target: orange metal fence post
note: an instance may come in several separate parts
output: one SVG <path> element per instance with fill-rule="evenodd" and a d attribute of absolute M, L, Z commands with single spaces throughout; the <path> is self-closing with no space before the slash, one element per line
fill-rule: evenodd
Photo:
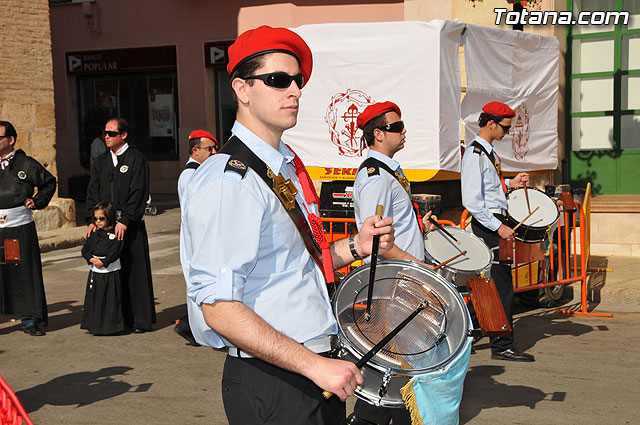
<path fill-rule="evenodd" d="M 582 205 L 579 201 L 575 201 L 578 205 L 578 209 L 580 216 L 580 262 L 581 272 L 578 280 L 581 281 L 581 311 L 565 310 L 558 310 L 559 313 L 578 315 L 602 317 L 611 317 L 614 315 L 610 313 L 594 313 L 588 311 L 587 296 L 587 274 L 586 255 L 585 236 L 584 225 L 585 221 L 584 212 Z M 576 237 L 576 229 L 574 225 L 574 242 Z"/>

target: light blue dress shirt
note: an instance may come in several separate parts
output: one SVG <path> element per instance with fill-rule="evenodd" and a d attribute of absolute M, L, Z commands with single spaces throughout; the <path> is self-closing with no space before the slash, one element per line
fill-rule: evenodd
<path fill-rule="evenodd" d="M 181 173 L 178 180 L 178 193 L 180 205 L 182 204 L 182 199 L 188 183 L 195 171 L 195 169 L 191 168 L 185 168 Z M 196 160 L 190 157 L 186 164 L 193 163 L 200 164 Z"/>
<path fill-rule="evenodd" d="M 192 176 L 183 199 L 180 246 L 182 267 L 187 286 L 187 301 L 191 328 L 198 343 L 213 347 L 232 346 L 205 323 L 201 308 L 202 303 L 212 304 L 217 300 L 240 300 L 276 330 L 300 343 L 324 338 L 337 332 L 337 325 L 333 315 L 324 278 L 321 271 L 308 252 L 296 227 L 276 195 L 252 169 L 244 177 L 233 171 L 224 171 L 229 158 L 228 154 L 216 154 L 203 163 Z M 233 134 L 239 138 L 276 173 L 292 180 L 298 189 L 297 198 L 306 217 L 308 211 L 318 215 L 317 206 L 305 204 L 293 162 L 294 154 L 281 142 L 277 151 L 236 121 L 232 129 Z"/>
<path fill-rule="evenodd" d="M 424 259 L 424 244 L 421 231 L 409 195 L 395 177 L 382 168 L 378 175 L 368 175 L 366 167 L 357 172 L 353 188 L 354 206 L 357 228 L 361 228 L 365 219 L 375 214 L 377 204 L 384 206 L 384 217 L 391 216 L 394 220 L 393 225 L 395 232 L 395 243 L 398 247 L 421 261 Z M 399 163 L 393 159 L 375 150 L 369 150 L 368 157 L 372 157 L 386 164 L 392 170 L 397 171 L 402 175 L 404 175 Z"/>
<path fill-rule="evenodd" d="M 499 176 L 490 158 L 483 153 L 476 153 L 473 146 L 469 144 L 466 149 L 462 160 L 461 183 L 462 201 L 463 205 L 478 222 L 490 230 L 496 231 L 502 223 L 499 219 L 494 216 L 491 209 L 507 211 L 507 205 L 506 196 L 503 190 Z M 477 135 L 474 140 L 480 143 L 490 155 L 493 150 L 493 145 Z M 505 178 L 505 183 L 508 188 L 509 180 Z"/>

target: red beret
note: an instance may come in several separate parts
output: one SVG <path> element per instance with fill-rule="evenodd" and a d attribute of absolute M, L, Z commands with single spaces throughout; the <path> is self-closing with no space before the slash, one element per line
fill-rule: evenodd
<path fill-rule="evenodd" d="M 501 117 L 511 118 L 515 116 L 515 112 L 507 105 L 499 102 L 495 101 L 488 103 L 482 108 L 483 112 Z"/>
<path fill-rule="evenodd" d="M 304 84 L 308 83 L 312 70 L 313 64 L 312 53 L 309 47 L 303 39 L 297 33 L 285 28 L 274 28 L 267 26 L 259 26 L 261 27 L 243 32 L 228 49 L 229 62 L 227 66 L 227 70 L 230 75 L 237 66 L 250 59 L 264 54 L 280 52 L 289 54 L 293 56 L 298 60 L 301 72 L 304 77 Z"/>
<path fill-rule="evenodd" d="M 191 132 L 189 136 L 189 140 L 197 138 L 206 138 L 211 139 L 215 144 L 217 150 L 218 142 L 212 134 L 205 130 L 202 130 L 198 129 L 200 130 L 195 130 Z"/>
<path fill-rule="evenodd" d="M 377 103 L 370 105 L 361 113 L 359 115 L 357 119 L 357 124 L 358 128 L 362 129 L 366 124 L 374 118 L 382 114 L 392 111 L 395 111 L 401 118 L 401 112 L 399 107 L 395 103 L 388 101 L 385 102 Z"/>

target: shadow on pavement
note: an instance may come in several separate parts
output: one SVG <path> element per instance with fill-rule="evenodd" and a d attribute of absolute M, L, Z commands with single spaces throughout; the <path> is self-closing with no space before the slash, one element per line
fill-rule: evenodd
<path fill-rule="evenodd" d="M 180 319 L 180 317 L 187 313 L 187 309 L 186 304 L 183 304 L 170 307 L 156 313 L 156 324 L 153 325 L 153 330 L 156 331 L 170 326 L 174 326 L 176 322 L 175 321 Z"/>
<path fill-rule="evenodd" d="M 554 309 L 550 309 L 519 317 L 515 320 L 514 329 L 516 345 L 521 351 L 526 351 L 535 346 L 538 341 L 555 336 L 562 335 L 569 335 L 577 337 L 585 334 L 594 331 L 594 327 L 571 321 L 571 316 L 559 313 Z"/>
<path fill-rule="evenodd" d="M 74 300 L 69 301 L 64 301 L 51 304 L 48 305 L 48 325 L 44 328 L 46 332 L 51 332 L 74 326 L 80 326 L 83 305 Z M 15 324 L 12 326 L 0 329 L 0 335 L 4 335 L 16 331 L 22 331 L 22 326 L 18 315 L 2 315 L 0 318 L 0 322 L 5 320 L 8 321 L 12 318 L 16 318 Z M 66 311 L 64 313 L 56 314 L 62 311 Z"/>
<path fill-rule="evenodd" d="M 504 373 L 506 367 L 491 365 L 483 365 L 469 368 L 466 376 L 463 393 L 463 397 L 460 407 L 460 424 L 468 423 L 483 410 L 498 407 L 507 407 L 526 406 L 533 410 L 538 402 L 546 400 L 548 396 L 550 401 L 563 401 L 566 394 L 562 392 L 556 392 L 552 394 L 547 394 L 536 388 L 519 385 L 508 385 L 496 381 L 494 377 Z"/>
<path fill-rule="evenodd" d="M 76 405 L 80 407 L 117 396 L 129 392 L 146 392 L 152 384 L 147 383 L 134 386 L 114 377 L 118 375 L 124 375 L 133 368 L 126 366 L 116 366 L 101 369 L 97 371 L 75 373 L 55 378 L 48 382 L 16 393 L 27 412 L 31 413 L 38 410 L 45 405 L 62 406 Z"/>

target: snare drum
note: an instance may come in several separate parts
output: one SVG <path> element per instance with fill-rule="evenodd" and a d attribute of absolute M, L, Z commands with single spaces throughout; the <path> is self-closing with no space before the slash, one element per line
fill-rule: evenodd
<path fill-rule="evenodd" d="M 333 298 L 332 305 L 339 328 L 339 358 L 355 363 L 415 310 L 416 301 L 428 301 L 428 307 L 419 314 L 361 369 L 365 383 L 355 391 L 357 397 L 372 405 L 388 407 L 404 407 L 400 390 L 413 376 L 440 373 L 455 359 L 469 355 L 470 347 L 469 341 L 470 317 L 463 299 L 456 289 L 440 275 L 429 269 L 409 261 L 386 260 L 377 262 L 370 321 L 364 320 L 368 290 L 370 268 L 367 264 L 354 270 L 344 279 Z M 452 387 L 452 391 L 463 389 Z"/>
<path fill-rule="evenodd" d="M 527 192 L 530 210 L 533 211 L 538 207 L 540 208 L 528 218 L 515 232 L 515 238 L 521 242 L 532 243 L 540 242 L 544 240 L 552 227 L 558 220 L 560 215 L 558 206 L 555 201 L 540 190 L 535 188 L 527 188 Z M 508 214 L 505 224 L 514 229 L 518 224 L 529 215 L 524 187 L 510 190 L 507 194 Z"/>
<path fill-rule="evenodd" d="M 471 233 L 454 226 L 445 226 L 446 230 L 454 236 L 461 243 L 458 244 L 442 231 L 435 229 L 424 234 L 425 257 L 434 265 L 441 263 L 467 250 L 465 255 L 459 257 L 438 269 L 437 272 L 455 285 L 459 291 L 466 292 L 466 284 L 468 279 L 474 277 L 490 277 L 492 253 L 483 240 Z"/>

